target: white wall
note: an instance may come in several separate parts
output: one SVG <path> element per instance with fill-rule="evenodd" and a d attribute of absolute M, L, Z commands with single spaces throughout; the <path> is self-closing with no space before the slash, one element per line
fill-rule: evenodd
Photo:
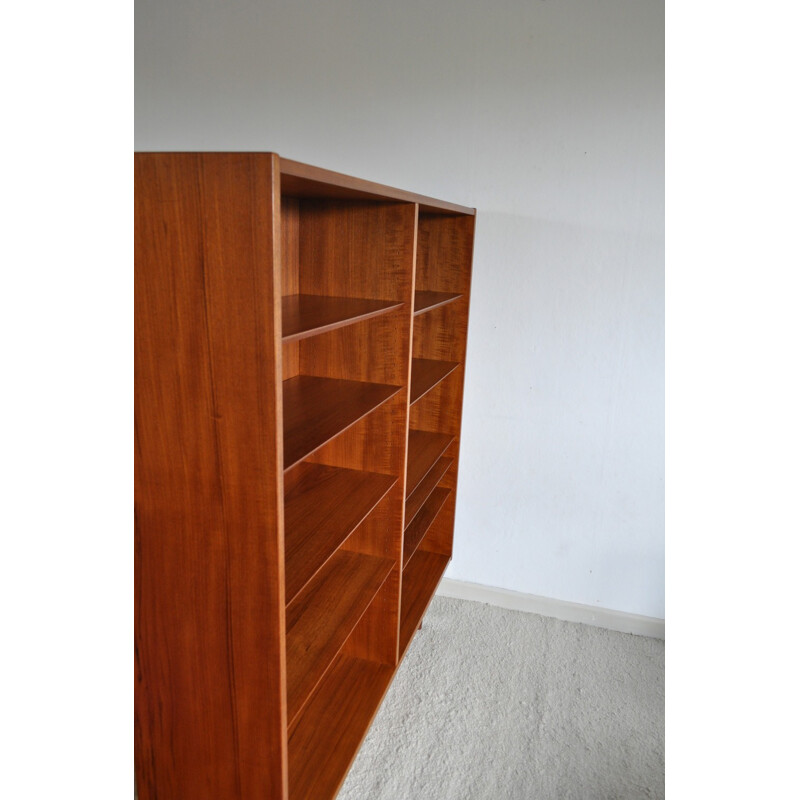
<path fill-rule="evenodd" d="M 478 208 L 455 551 L 448 577 L 653 617 L 664 617 L 664 204 L 664 95 L 663 2 L 656 0 L 249 0 L 136 0 L 136 148 L 140 150 L 273 150 L 287 157 Z"/>

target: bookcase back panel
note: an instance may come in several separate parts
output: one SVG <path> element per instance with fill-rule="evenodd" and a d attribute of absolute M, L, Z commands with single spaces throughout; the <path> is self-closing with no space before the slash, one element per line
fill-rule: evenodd
<path fill-rule="evenodd" d="M 299 370 L 301 374 L 381 383 L 406 387 L 409 379 L 408 367 L 411 327 L 411 315 L 408 304 L 404 303 L 398 310 L 299 341 Z"/>
<path fill-rule="evenodd" d="M 455 490 L 448 497 L 439 513 L 431 525 L 419 546 L 419 550 L 430 552 L 440 553 L 449 557 L 452 555 L 455 508 Z"/>
<path fill-rule="evenodd" d="M 282 296 L 300 294 L 299 272 L 300 218 L 300 206 L 298 198 L 281 197 L 281 292 Z"/>
<path fill-rule="evenodd" d="M 397 395 L 387 401 L 309 456 L 306 460 L 315 463 L 386 474 L 403 479 L 401 463 L 404 455 L 404 445 L 392 434 L 392 428 L 406 424 L 408 413 L 401 396 Z"/>
<path fill-rule="evenodd" d="M 439 360 L 465 362 L 468 318 L 468 296 L 465 295 L 454 301 L 414 317 L 413 324 L 413 342 L 412 357 Z"/>
<path fill-rule="evenodd" d="M 461 404 L 460 387 L 464 368 L 460 366 L 439 384 L 410 407 L 409 423 L 411 428 L 415 430 L 424 430 L 458 436 L 460 432 L 461 412 Z"/>
<path fill-rule="evenodd" d="M 338 297 L 356 297 L 410 302 L 412 288 L 417 210 L 415 204 L 375 203 L 348 201 L 304 200 L 300 204 L 299 242 L 300 292 Z"/>
<path fill-rule="evenodd" d="M 457 216 L 420 214 L 419 219 L 416 276 L 416 290 L 469 294 L 475 218 L 473 216 Z"/>

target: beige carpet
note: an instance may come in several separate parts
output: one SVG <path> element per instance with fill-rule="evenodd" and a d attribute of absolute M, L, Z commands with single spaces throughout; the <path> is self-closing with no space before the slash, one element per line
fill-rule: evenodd
<path fill-rule="evenodd" d="M 436 597 L 393 683 L 337 800 L 620 800 L 664 797 L 664 642 L 467 601 Z"/>

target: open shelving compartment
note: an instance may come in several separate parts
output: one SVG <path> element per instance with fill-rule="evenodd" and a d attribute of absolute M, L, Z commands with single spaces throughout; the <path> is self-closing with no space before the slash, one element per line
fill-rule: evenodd
<path fill-rule="evenodd" d="M 452 555 L 474 218 L 474 210 L 318 169 L 267 154 L 138 154 L 137 233 L 145 243 L 137 275 L 137 324 L 144 332 L 141 366 L 151 386 L 174 374 L 169 390 L 141 400 L 143 426 L 137 432 L 143 489 L 137 484 L 137 572 L 159 576 L 143 582 L 137 612 L 137 786 L 142 800 L 168 793 L 189 797 L 263 797 L 278 800 L 331 800 L 342 782 Z M 204 495 L 184 459 L 198 465 Z M 193 499 L 183 509 L 169 507 L 183 498 Z M 202 644 L 187 647 L 187 631 Z M 164 374 L 164 353 L 175 362 Z M 180 517 L 185 529 L 169 530 Z"/>
<path fill-rule="evenodd" d="M 412 341 L 412 391 L 410 401 L 401 611 L 400 652 L 405 653 L 452 555 L 469 302 L 474 216 L 432 214 L 421 212 L 418 219 L 417 255 L 415 269 L 415 306 Z M 414 392 L 416 373 L 419 390 Z"/>
<path fill-rule="evenodd" d="M 318 189 L 314 196 L 285 194 L 281 197 L 283 309 L 290 312 L 283 322 L 284 433 L 285 489 L 286 585 L 295 589 L 313 569 L 311 581 L 293 599 L 287 590 L 286 637 L 288 788 L 291 799 L 333 796 L 343 779 L 397 664 L 402 544 L 399 531 L 403 510 L 403 473 L 408 412 L 409 370 L 416 209 L 414 205 L 327 197 Z M 349 736 L 330 738 L 343 709 L 350 709 Z"/>

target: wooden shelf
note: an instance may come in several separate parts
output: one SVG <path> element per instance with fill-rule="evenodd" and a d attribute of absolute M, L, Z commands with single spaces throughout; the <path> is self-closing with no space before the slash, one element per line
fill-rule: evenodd
<path fill-rule="evenodd" d="M 290 724 L 298 713 L 380 588 L 394 565 L 391 560 L 341 550 L 336 552 L 308 585 L 286 609 L 287 709 Z"/>
<path fill-rule="evenodd" d="M 414 316 L 416 316 L 437 307 L 444 305 L 462 297 L 462 294 L 417 290 L 419 291 L 415 291 Z"/>
<path fill-rule="evenodd" d="M 432 214 L 457 214 L 475 216 L 475 209 L 436 199 L 312 166 L 284 158 L 280 158 L 281 192 L 287 196 L 338 199 L 371 200 L 385 202 L 419 203 L 420 212 Z"/>
<path fill-rule="evenodd" d="M 291 602 L 340 545 L 375 507 L 397 481 L 396 477 L 314 464 L 304 463 L 297 467 L 301 472 L 296 485 L 285 495 L 285 572 L 287 604 Z"/>
<path fill-rule="evenodd" d="M 454 362 L 417 358 L 412 358 L 410 401 L 412 404 L 418 400 L 458 367 L 459 362 Z"/>
<path fill-rule="evenodd" d="M 453 458 L 440 458 L 423 479 L 414 491 L 407 499 L 405 509 L 405 528 L 409 526 L 432 492 L 453 462 Z"/>
<path fill-rule="evenodd" d="M 284 469 L 290 468 L 383 403 L 399 391 L 401 387 L 379 384 L 299 375 L 283 382 L 284 450 Z"/>
<path fill-rule="evenodd" d="M 380 315 L 399 308 L 403 303 L 388 301 L 300 294 L 282 297 L 282 314 L 283 342 L 292 341 L 333 330 L 344 326 Z"/>
<path fill-rule="evenodd" d="M 446 555 L 419 550 L 410 561 L 403 573 L 402 586 L 400 635 L 400 653 L 404 652 L 410 641 L 432 598 L 449 560 Z"/>
<path fill-rule="evenodd" d="M 446 434 L 435 433 L 426 431 L 409 430 L 408 443 L 406 495 L 407 499 L 414 491 L 453 440 L 453 436 Z"/>
<path fill-rule="evenodd" d="M 444 488 L 435 488 L 412 521 L 406 528 L 404 535 L 404 549 L 403 566 L 405 567 L 413 555 L 450 494 L 452 490 Z"/>
<path fill-rule="evenodd" d="M 304 709 L 304 713 L 288 730 L 289 800 L 317 800 L 322 797 L 334 797 L 344 779 L 394 674 L 393 667 L 340 654 Z"/>

